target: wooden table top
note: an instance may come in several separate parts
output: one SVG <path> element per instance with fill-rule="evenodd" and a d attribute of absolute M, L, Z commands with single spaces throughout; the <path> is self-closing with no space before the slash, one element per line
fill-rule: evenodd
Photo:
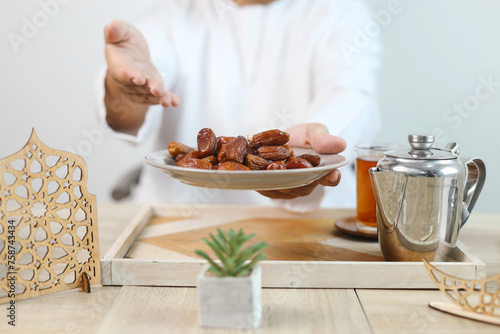
<path fill-rule="evenodd" d="M 266 289 L 262 291 L 263 319 L 257 333 L 378 333 L 499 333 L 500 327 L 452 316 L 432 309 L 427 304 L 433 300 L 449 301 L 439 290 L 381 290 L 359 289 Z M 92 286 L 92 293 L 88 294 L 80 290 L 73 290 L 17 302 L 16 328 L 9 326 L 5 316 L 0 317 L 0 333 L 135 333 L 140 332 L 157 333 L 240 333 L 241 330 L 220 330 L 199 327 L 197 317 L 197 296 L 195 288 L 104 286 Z M 471 252 L 487 264 L 487 276 L 500 273 L 500 214 L 484 214 L 475 212 L 461 232 L 461 239 Z M 98 207 L 101 256 L 105 253 L 139 208 L 136 204 L 107 204 Z"/>

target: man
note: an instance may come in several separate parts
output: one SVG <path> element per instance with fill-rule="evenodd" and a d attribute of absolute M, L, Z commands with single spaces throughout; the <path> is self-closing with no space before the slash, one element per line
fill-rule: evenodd
<path fill-rule="evenodd" d="M 105 81 L 105 116 L 108 124 L 126 140 L 141 140 L 151 133 L 158 133 L 158 149 L 165 149 L 168 141 L 192 142 L 198 130 L 209 126 L 219 135 L 251 134 L 264 130 L 277 127 L 290 133 L 292 146 L 313 148 L 319 153 L 340 153 L 347 147 L 342 135 L 357 139 L 364 135 L 368 141 L 377 130 L 379 121 L 375 102 L 375 75 L 378 65 L 378 49 L 376 40 L 353 59 L 346 59 L 341 50 L 342 43 L 354 43 L 354 31 L 369 19 L 365 8 L 357 2 L 320 0 L 228 1 L 171 0 L 166 2 L 139 25 L 139 29 L 123 21 L 112 21 L 105 29 L 107 71 Z M 291 209 L 305 211 L 318 206 L 323 196 L 323 186 L 335 187 L 340 183 L 340 172 L 336 170 L 309 186 L 285 190 L 261 191 L 262 195 L 275 199 L 282 199 L 281 204 Z M 145 201 L 188 201 L 194 197 L 188 193 L 194 190 L 166 178 L 157 171 L 145 170 L 134 199 Z M 256 201 L 255 195 L 225 195 L 221 192 L 207 201 L 224 203 L 238 196 L 243 203 Z"/>

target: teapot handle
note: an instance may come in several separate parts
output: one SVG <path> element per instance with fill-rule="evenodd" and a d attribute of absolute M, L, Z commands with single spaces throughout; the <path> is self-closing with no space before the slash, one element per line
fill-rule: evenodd
<path fill-rule="evenodd" d="M 462 211 L 462 222 L 461 227 L 465 224 L 474 206 L 483 187 L 485 180 L 486 174 L 486 170 L 484 162 L 478 158 L 473 158 L 468 161 L 465 164 L 467 168 L 467 177 L 465 186 L 464 191 L 464 195 Z"/>

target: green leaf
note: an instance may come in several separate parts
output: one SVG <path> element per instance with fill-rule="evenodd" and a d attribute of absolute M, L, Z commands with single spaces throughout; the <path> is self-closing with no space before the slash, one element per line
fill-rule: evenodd
<path fill-rule="evenodd" d="M 211 242 L 207 239 L 204 239 L 204 240 L 210 248 L 211 248 L 222 263 L 225 267 L 226 265 L 226 258 L 220 250 L 215 244 Z"/>
<path fill-rule="evenodd" d="M 250 270 L 244 269 L 243 269 L 239 271 L 233 276 L 238 277 L 245 277 L 250 275 Z"/>
<path fill-rule="evenodd" d="M 238 240 L 237 244 L 234 251 L 234 254 L 238 253 L 238 252 L 241 248 L 245 242 L 246 242 L 255 236 L 255 233 L 247 236 L 245 235 L 244 234 L 242 229 L 240 229 L 240 231 L 237 236 Z M 240 234 L 241 231 L 241 236 Z"/>
<path fill-rule="evenodd" d="M 213 272 L 219 275 L 220 276 L 224 276 L 224 270 L 216 263 L 204 252 L 200 250 L 196 250 L 195 253 L 197 254 L 208 261 L 211 266 L 210 269 Z"/>
<path fill-rule="evenodd" d="M 236 262 L 240 263 L 244 262 L 250 258 L 253 255 L 259 252 L 265 248 L 269 245 L 265 242 L 260 242 L 260 243 L 252 245 L 241 251 L 236 259 Z"/>
<path fill-rule="evenodd" d="M 261 253 L 254 258 L 253 258 L 251 262 L 250 262 L 245 266 L 241 269 L 241 271 L 250 270 L 252 270 L 255 265 L 260 261 L 265 259 L 265 254 Z"/>
<path fill-rule="evenodd" d="M 223 240 L 225 244 L 228 244 L 229 242 L 226 236 L 223 231 L 219 228 L 217 229 L 218 231 L 218 236 Z"/>
<path fill-rule="evenodd" d="M 243 269 L 247 267 L 246 262 L 245 262 L 249 257 L 244 261 L 240 262 L 238 262 L 238 266 L 233 270 L 236 272 Z M 256 259 L 257 262 L 264 259 L 265 258 L 265 254 L 263 253 L 257 254 L 254 258 L 250 263 Z"/>
<path fill-rule="evenodd" d="M 214 242 L 218 247 L 222 253 L 228 254 L 228 250 L 227 248 L 220 239 L 220 238 L 215 237 L 214 235 L 210 234 L 211 237 Z"/>
<path fill-rule="evenodd" d="M 229 240 L 229 251 L 228 255 L 232 257 L 235 253 L 236 243 L 237 241 L 235 237 L 235 233 L 233 229 L 230 229 L 228 234 Z"/>

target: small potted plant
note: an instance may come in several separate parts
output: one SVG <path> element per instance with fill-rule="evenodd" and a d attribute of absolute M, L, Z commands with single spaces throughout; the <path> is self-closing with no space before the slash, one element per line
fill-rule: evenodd
<path fill-rule="evenodd" d="M 204 268 L 198 277 L 198 288 L 199 322 L 201 326 L 236 328 L 257 328 L 260 323 L 262 311 L 261 302 L 261 270 L 257 263 L 266 257 L 261 251 L 268 246 L 266 242 L 260 242 L 245 248 L 241 247 L 256 234 L 247 235 L 240 229 L 238 233 L 231 229 L 227 232 L 219 229 L 217 235 L 210 234 L 210 240 L 205 238 L 204 240 L 212 250 L 219 261 L 214 260 L 202 250 L 196 250 L 196 254 L 207 260 L 209 264 Z"/>

